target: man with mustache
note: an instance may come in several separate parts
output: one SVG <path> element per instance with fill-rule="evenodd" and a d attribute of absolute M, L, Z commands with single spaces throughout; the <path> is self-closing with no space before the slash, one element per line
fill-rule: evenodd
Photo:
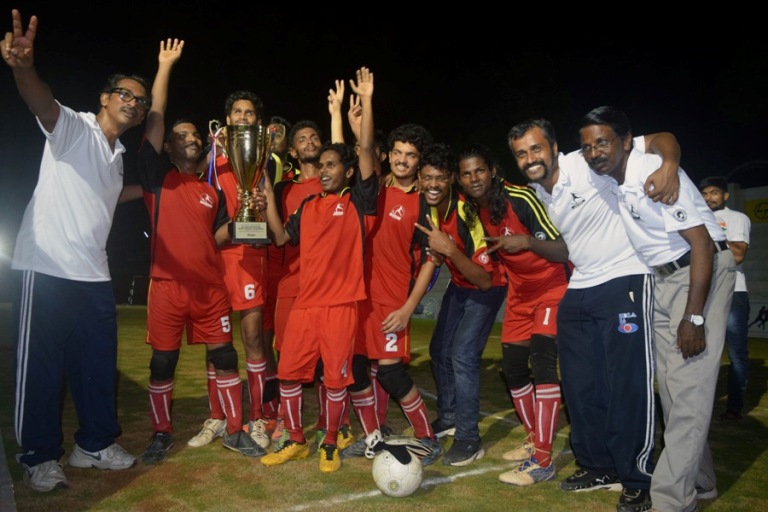
<path fill-rule="evenodd" d="M 655 274 L 653 322 L 657 379 L 664 420 L 664 447 L 652 475 L 649 495 L 655 509 L 664 512 L 690 512 L 697 509 L 697 500 L 712 496 L 716 481 L 707 440 L 728 315 L 735 282 L 733 255 L 726 244 L 725 235 L 696 187 L 684 172 L 678 172 L 680 185 L 678 201 L 672 205 L 655 202 L 646 195 L 644 189 L 647 178 L 660 164 L 658 156 L 643 154 L 642 141 L 633 141 L 629 119 L 616 107 L 604 106 L 592 110 L 583 117 L 579 125 L 581 152 L 593 173 L 598 176 L 612 178 L 611 191 L 617 195 L 622 223 L 635 249 Z"/>
<path fill-rule="evenodd" d="M 213 369 L 219 403 L 225 415 L 224 446 L 247 456 L 260 456 L 266 452 L 242 428 L 242 387 L 239 375 L 238 356 L 233 346 L 229 295 L 223 279 L 223 268 L 218 249 L 229 237 L 228 229 L 229 221 L 223 192 L 197 177 L 197 166 L 202 154 L 202 139 L 194 124 L 184 119 L 175 121 L 163 143 L 164 120 L 170 71 L 181 55 L 184 42 L 170 39 L 165 43 L 161 42 L 158 72 L 152 89 L 154 102 L 148 116 L 145 138 L 139 152 L 138 171 L 152 225 L 150 286 L 148 299 L 147 342 L 152 348 L 148 389 L 153 433 L 151 442 L 143 455 L 144 462 L 152 463 L 162 461 L 173 445 L 171 414 L 175 373 L 184 330 L 188 344 L 205 344 L 208 365 Z M 165 152 L 170 162 L 161 158 Z"/>
<path fill-rule="evenodd" d="M 577 151 L 565 155 L 559 152 L 554 127 L 547 119 L 535 118 L 516 124 L 508 133 L 508 144 L 519 168 L 544 204 L 566 243 L 575 270 L 557 310 L 558 350 L 563 391 L 567 402 L 571 429 L 571 444 L 580 470 L 560 483 L 561 489 L 568 491 L 623 490 L 617 509 L 622 512 L 640 511 L 651 505 L 648 496 L 653 468 L 654 432 L 654 380 L 651 331 L 646 329 L 652 318 L 652 280 L 649 269 L 636 253 L 621 222 L 616 196 L 611 191 L 611 179 L 591 173 L 582 155 Z M 669 133 L 646 137 L 650 147 L 670 155 L 668 165 L 662 170 L 657 182 L 671 182 L 670 191 L 674 196 L 679 152 L 674 138 Z"/>
<path fill-rule="evenodd" d="M 34 44 L 38 29 L 38 18 L 32 15 L 25 31 L 20 11 L 12 9 L 12 29 L 0 43 L 2 58 L 11 69 L 19 94 L 36 119 L 46 139 L 38 181 L 18 232 L 11 268 L 21 272 L 16 379 L 15 429 L 17 442 L 24 452 L 16 456 L 24 471 L 24 481 L 35 491 L 47 492 L 68 487 L 68 481 L 59 460 L 63 455 L 61 406 L 67 383 L 80 420 L 68 465 L 76 467 L 120 470 L 132 467 L 136 459 L 114 441 L 121 433 L 116 410 L 117 358 L 117 328 L 116 309 L 107 260 L 106 246 L 116 207 L 123 189 L 123 146 L 119 139 L 126 131 L 142 123 L 151 104 L 145 79 L 136 75 L 112 74 L 99 95 L 99 113 L 76 112 L 58 102 L 47 84 L 41 80 L 34 63 Z"/>

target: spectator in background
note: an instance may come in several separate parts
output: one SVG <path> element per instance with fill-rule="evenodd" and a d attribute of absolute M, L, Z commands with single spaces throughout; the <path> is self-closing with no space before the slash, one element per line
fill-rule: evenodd
<path fill-rule="evenodd" d="M 748 341 L 748 329 L 750 306 L 745 276 L 741 265 L 749 248 L 751 223 L 748 216 L 740 212 L 729 209 L 725 204 L 729 197 L 726 180 L 721 177 L 708 177 L 700 182 L 699 189 L 707 205 L 713 212 L 718 223 L 725 233 L 728 246 L 733 254 L 736 265 L 736 283 L 726 328 L 726 341 L 728 356 L 730 363 L 727 388 L 727 402 L 726 411 L 719 417 L 724 420 L 741 420 L 744 401 L 744 394 L 747 386 L 749 366 Z"/>

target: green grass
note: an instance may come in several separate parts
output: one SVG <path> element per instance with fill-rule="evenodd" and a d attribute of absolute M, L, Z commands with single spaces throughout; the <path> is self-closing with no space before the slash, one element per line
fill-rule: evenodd
<path fill-rule="evenodd" d="M 19 451 L 13 429 L 13 371 L 15 355 L 10 305 L 0 303 L 0 430 L 13 482 L 18 511 L 121 510 L 140 511 L 285 510 L 377 511 L 415 509 L 421 512 L 465 510 L 573 511 L 596 512 L 615 510 L 618 494 L 606 491 L 574 494 L 559 491 L 556 480 L 524 489 L 498 483 L 497 474 L 512 468 L 500 456 L 525 437 L 500 376 L 499 325 L 493 332 L 486 349 L 482 365 L 481 432 L 487 453 L 485 458 L 463 469 L 436 464 L 425 468 L 425 485 L 411 497 L 399 499 L 386 497 L 377 491 L 370 474 L 371 461 L 360 459 L 345 461 L 341 471 L 328 475 L 319 473 L 316 456 L 271 468 L 222 447 L 220 439 L 205 448 L 191 449 L 185 442 L 196 433 L 207 414 L 203 347 L 183 347 L 178 367 L 173 412 L 176 444 L 167 460 L 154 466 L 141 463 L 129 470 L 113 472 L 65 467 L 71 489 L 44 494 L 30 490 L 21 480 L 21 470 L 13 457 Z M 718 476 L 719 499 L 699 504 L 707 512 L 768 510 L 768 453 L 768 416 L 766 395 L 768 340 L 751 339 L 750 346 L 752 364 L 747 401 L 748 415 L 740 422 L 724 423 L 713 419 L 710 441 Z M 146 391 L 150 348 L 144 343 L 146 310 L 140 306 L 119 306 L 119 414 L 124 433 L 118 441 L 133 454 L 140 455 L 148 443 L 151 432 Z M 428 343 L 434 321 L 414 320 L 412 328 L 414 357 L 409 372 L 420 387 L 434 419 L 434 387 L 428 359 Z M 566 450 L 569 427 L 564 412 L 560 417 L 554 451 L 559 480 L 575 471 L 574 457 Z M 77 419 L 69 399 L 63 411 L 65 463 L 72 446 Z M 304 423 L 311 437 L 317 414 L 314 387 L 305 387 Z M 396 404 L 392 401 L 387 423 L 399 431 L 408 426 Z M 719 379 L 715 416 L 724 409 L 725 370 Z M 353 427 L 358 434 L 359 427 L 353 419 Z"/>

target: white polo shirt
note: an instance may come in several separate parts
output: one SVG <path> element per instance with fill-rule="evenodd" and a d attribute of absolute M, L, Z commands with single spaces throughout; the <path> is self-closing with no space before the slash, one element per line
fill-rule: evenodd
<path fill-rule="evenodd" d="M 558 161 L 560 169 L 558 179 L 550 195 L 540 184 L 531 183 L 538 196 L 547 207 L 550 218 L 559 230 L 569 249 L 569 258 L 575 268 L 568 286 L 576 289 L 589 288 L 623 276 L 650 273 L 649 269 L 637 254 L 628 237 L 618 210 L 618 201 L 612 185 L 616 182 L 611 178 L 593 173 L 580 153 L 576 151 L 567 155 L 559 154 Z"/>
<path fill-rule="evenodd" d="M 751 222 L 748 216 L 740 212 L 732 210 L 727 207 L 713 212 L 718 223 L 723 230 L 728 242 L 743 242 L 749 245 L 750 239 Z M 741 263 L 735 267 L 736 271 L 736 279 L 735 292 L 744 292 L 748 291 L 744 272 Z"/>
<path fill-rule="evenodd" d="M 681 168 L 679 172 L 680 186 L 678 201 L 672 205 L 654 202 L 645 195 L 644 184 L 649 175 L 661 166 L 661 158 L 655 155 L 642 153 L 635 146 L 628 158 L 624 182 L 621 186 L 613 182 L 618 195 L 619 209 L 627 233 L 635 248 L 651 268 L 675 261 L 688 252 L 691 248 L 678 231 L 687 229 L 703 224 L 714 241 L 724 241 L 725 237 L 712 212 L 706 204 L 697 188 Z"/>
<path fill-rule="evenodd" d="M 93 113 L 78 113 L 61 105 L 60 115 L 51 134 L 40 125 L 46 138 L 37 186 L 25 211 L 17 238 L 12 265 L 15 270 L 31 270 L 53 276 L 72 280 L 94 282 L 110 280 L 106 250 L 106 245 L 118 199 L 123 185 L 123 145 L 117 141 L 113 152 Z"/>

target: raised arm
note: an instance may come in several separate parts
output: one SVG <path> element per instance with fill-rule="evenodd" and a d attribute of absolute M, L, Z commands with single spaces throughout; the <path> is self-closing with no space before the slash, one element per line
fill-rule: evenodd
<path fill-rule="evenodd" d="M 343 126 L 343 121 L 341 113 L 341 107 L 343 102 L 345 86 L 343 80 L 335 80 L 335 90 L 330 88 L 328 98 L 328 108 L 331 119 L 331 143 L 344 143 Z"/>
<path fill-rule="evenodd" d="M 356 71 L 356 81 L 350 79 L 350 85 L 354 93 L 359 96 L 362 109 L 360 134 L 359 143 L 360 150 L 358 155 L 361 178 L 363 180 L 367 179 L 374 174 L 376 157 L 374 149 L 374 127 L 372 105 L 372 99 L 374 88 L 374 74 L 366 67 L 362 67 Z"/>
<path fill-rule="evenodd" d="M 24 33 L 20 11 L 13 9 L 12 14 L 13 32 L 6 33 L 5 39 L 2 44 L 2 55 L 5 62 L 12 68 L 15 82 L 20 95 L 31 111 L 38 119 L 45 130 L 50 132 L 54 129 L 60 113 L 60 106 L 55 100 L 49 86 L 41 80 L 34 66 L 34 42 L 36 35 L 38 20 L 36 16 L 31 16 L 27 30 Z"/>
<path fill-rule="evenodd" d="M 147 115 L 147 120 L 145 136 L 158 154 L 162 151 L 165 127 L 165 113 L 167 105 L 169 81 L 172 67 L 180 59 L 184 44 L 183 40 L 168 38 L 166 42 L 161 40 L 158 58 L 158 70 L 152 88 L 152 105 Z"/>
<path fill-rule="evenodd" d="M 646 195 L 655 202 L 661 202 L 665 204 L 674 204 L 679 196 L 679 183 L 678 172 L 681 154 L 679 143 L 673 134 L 666 132 L 644 135 L 646 152 L 656 154 L 662 158 L 662 164 L 660 168 L 649 176 L 644 186 Z"/>

